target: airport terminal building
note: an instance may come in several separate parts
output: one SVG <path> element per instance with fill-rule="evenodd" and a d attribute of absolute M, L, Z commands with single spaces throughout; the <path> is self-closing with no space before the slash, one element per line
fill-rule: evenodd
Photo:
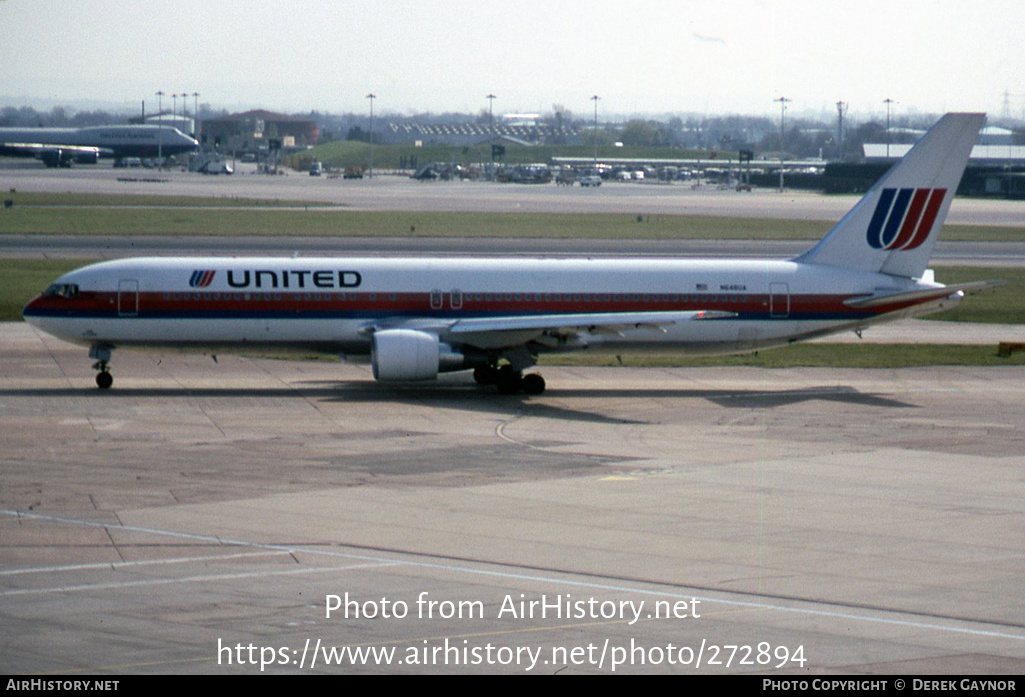
<path fill-rule="evenodd" d="M 315 145 L 319 138 L 319 127 L 316 121 L 263 110 L 252 110 L 224 117 L 202 120 L 200 142 L 204 149 L 212 149 L 224 152 L 257 152 L 271 149 L 298 148 Z"/>

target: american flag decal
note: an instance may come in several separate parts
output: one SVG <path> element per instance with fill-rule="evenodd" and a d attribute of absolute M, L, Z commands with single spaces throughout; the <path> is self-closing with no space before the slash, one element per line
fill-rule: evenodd
<path fill-rule="evenodd" d="M 887 188 L 883 190 L 868 228 L 867 241 L 871 248 L 883 250 L 911 250 L 920 246 L 928 237 L 948 189 L 908 188 Z"/>
<path fill-rule="evenodd" d="M 190 287 L 197 288 L 204 288 L 209 286 L 212 282 L 215 275 L 215 270 L 195 270 L 192 274 L 189 283 Z"/>

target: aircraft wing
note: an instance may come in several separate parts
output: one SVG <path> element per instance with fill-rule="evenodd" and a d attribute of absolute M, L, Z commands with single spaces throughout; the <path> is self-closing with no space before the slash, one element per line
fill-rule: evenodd
<path fill-rule="evenodd" d="M 990 287 L 1001 285 L 1004 281 L 981 281 L 949 285 L 938 288 L 909 291 L 903 291 L 893 292 L 881 291 L 871 295 L 853 298 L 844 301 L 845 305 L 859 309 L 876 307 L 907 302 L 923 302 L 934 299 L 939 299 L 960 293 L 971 293 L 980 291 Z"/>
<path fill-rule="evenodd" d="M 693 311 L 582 313 L 472 318 L 441 321 L 409 319 L 398 323 L 368 326 L 367 331 L 401 327 L 436 333 L 446 340 L 486 348 L 499 348 L 524 344 L 542 336 L 555 337 L 570 337 L 582 332 L 621 334 L 627 330 L 646 329 L 665 332 L 665 327 L 688 321 L 736 317 L 732 311 Z"/>
<path fill-rule="evenodd" d="M 587 313 L 465 319 L 454 322 L 447 330 L 453 334 L 532 330 L 557 334 L 578 331 L 619 333 L 626 330 L 642 328 L 659 329 L 685 321 L 733 317 L 736 313 L 708 311 L 671 312 L 601 313 Z"/>
<path fill-rule="evenodd" d="M 113 152 L 107 149 L 91 146 L 49 143 L 4 142 L 0 145 L 7 154 L 16 154 L 39 157 L 44 153 L 61 151 L 77 155 L 94 155 L 109 154 Z"/>
<path fill-rule="evenodd" d="M 48 167 L 69 166 L 72 161 L 83 163 L 96 163 L 101 156 L 109 156 L 113 154 L 112 150 L 93 146 L 6 141 L 0 143 L 0 155 L 20 157 L 31 157 L 43 161 Z"/>

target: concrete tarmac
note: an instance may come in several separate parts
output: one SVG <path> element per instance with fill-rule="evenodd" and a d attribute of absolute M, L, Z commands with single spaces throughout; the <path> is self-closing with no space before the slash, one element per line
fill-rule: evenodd
<path fill-rule="evenodd" d="M 426 385 L 390 386 L 373 383 L 366 365 L 116 352 L 114 390 L 98 392 L 84 350 L 15 324 L 0 324 L 0 668 L 6 674 L 511 673 L 776 673 L 802 676 L 1025 673 L 1025 368 L 919 368 L 902 370 L 545 368 L 549 391 L 538 397 L 500 396 L 457 374 Z M 852 198 L 622 184 L 588 190 L 378 179 L 356 183 L 305 177 L 217 177 L 83 168 L 62 172 L 4 167 L 6 189 L 288 198 L 372 209 L 690 213 L 836 220 Z M 932 321 L 869 329 L 863 341 L 961 343 L 1023 340 L 1020 327 L 968 327 Z M 10 240 L 5 255 L 122 256 L 130 251 L 51 238 Z M 1020 226 L 1021 202 L 957 201 L 949 221 Z M 956 253 L 1020 265 L 1020 249 L 984 247 Z M 537 253 L 579 253 L 578 249 L 544 248 Z M 614 248 L 609 254 L 664 252 Z"/>
<path fill-rule="evenodd" d="M 159 195 L 252 199 L 256 201 L 299 201 L 343 206 L 352 210 L 420 211 L 463 211 L 517 213 L 543 212 L 729 216 L 743 218 L 838 221 L 860 198 L 854 195 L 825 196 L 816 192 L 764 189 L 740 193 L 707 184 L 643 182 L 607 182 L 596 188 L 503 184 L 469 181 L 419 182 L 405 176 L 383 175 L 356 181 L 315 177 L 293 172 L 280 176 L 241 173 L 231 176 L 214 176 L 175 171 L 113 169 L 105 164 L 59 171 L 0 163 L 0 187 L 1 191 Z M 994 199 L 957 199 L 951 204 L 947 223 L 1021 227 L 1025 202 Z"/>
<path fill-rule="evenodd" d="M 105 394 L 94 388 L 86 351 L 40 334 L 23 324 L 0 324 L 0 627 L 0 671 L 10 674 L 259 673 L 786 673 L 808 678 L 833 675 L 1025 673 L 1025 368 L 943 368 L 893 370 L 546 368 L 549 390 L 542 397 L 500 396 L 457 374 L 423 386 L 388 386 L 372 383 L 367 366 L 122 352 L 115 355 L 116 386 Z"/>

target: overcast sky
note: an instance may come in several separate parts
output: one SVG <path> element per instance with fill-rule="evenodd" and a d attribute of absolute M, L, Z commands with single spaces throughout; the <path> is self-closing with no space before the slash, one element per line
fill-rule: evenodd
<path fill-rule="evenodd" d="M 198 101 L 227 109 L 262 107 L 285 111 L 364 112 L 367 92 L 376 93 L 375 112 L 455 111 L 476 112 L 487 107 L 486 94 L 495 93 L 495 112 L 550 112 L 556 103 L 581 116 L 594 113 L 590 95 L 600 95 L 600 114 L 700 112 L 778 115 L 777 96 L 792 98 L 792 112 L 834 113 L 837 100 L 848 101 L 852 117 L 885 113 L 884 98 L 896 99 L 895 113 L 982 110 L 1000 117 L 1008 91 L 1013 115 L 1021 119 L 1025 104 L 1025 1 L 1005 0 L 972 3 L 961 0 L 644 0 L 166 0 L 0 0 L 0 100 L 3 104 L 104 102 L 156 108 L 156 93 L 201 93 Z"/>

